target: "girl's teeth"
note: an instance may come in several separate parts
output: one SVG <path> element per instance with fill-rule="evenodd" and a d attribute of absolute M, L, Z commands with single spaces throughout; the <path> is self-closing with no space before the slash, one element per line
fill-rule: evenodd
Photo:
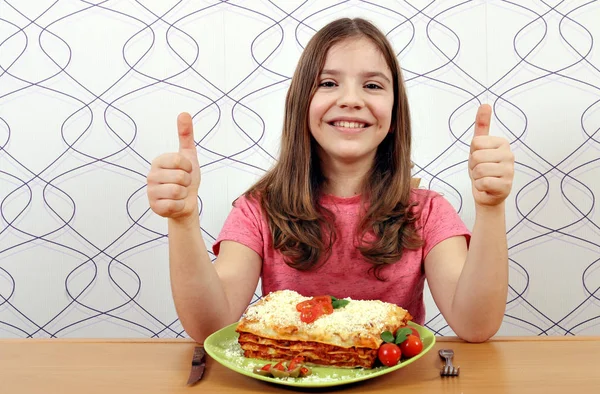
<path fill-rule="evenodd" d="M 336 121 L 335 123 L 334 121 L 334 126 L 338 127 L 351 128 L 364 128 L 366 124 L 362 123 L 354 122 L 340 121 Z"/>

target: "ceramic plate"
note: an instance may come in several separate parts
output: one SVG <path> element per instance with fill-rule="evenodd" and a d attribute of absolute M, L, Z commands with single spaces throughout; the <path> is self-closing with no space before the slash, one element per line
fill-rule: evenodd
<path fill-rule="evenodd" d="M 404 367 L 416 361 L 429 351 L 435 345 L 435 336 L 430 330 L 409 321 L 409 326 L 415 327 L 419 331 L 423 344 L 423 349 L 421 353 L 392 367 L 379 367 L 372 369 L 358 368 L 354 369 L 325 367 L 310 367 L 312 375 L 301 378 L 277 378 L 258 375 L 253 372 L 254 366 L 261 366 L 270 362 L 264 360 L 244 358 L 242 349 L 237 341 L 239 335 L 235 331 L 237 322 L 214 333 L 206 339 L 204 346 L 206 351 L 211 357 L 224 366 L 241 374 L 257 379 L 277 384 L 301 387 L 326 387 L 347 384 L 374 378 L 394 371 Z"/>

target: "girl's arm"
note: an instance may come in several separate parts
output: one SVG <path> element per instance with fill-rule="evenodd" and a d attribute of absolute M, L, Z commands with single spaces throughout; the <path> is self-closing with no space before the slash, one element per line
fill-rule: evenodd
<path fill-rule="evenodd" d="M 250 302 L 256 288 L 261 270 L 262 260 L 256 252 L 240 243 L 222 240 L 218 257 L 213 266 L 200 232 L 200 223 L 197 219 L 183 222 L 169 219 L 169 254 L 171 287 L 177 314 L 186 332 L 196 341 L 203 342 L 206 337 L 215 331 L 238 320 Z"/>
<path fill-rule="evenodd" d="M 213 266 L 201 234 L 197 199 L 200 182 L 200 169 L 193 134 L 192 118 L 188 113 L 179 114 L 177 122 L 179 141 L 179 152 L 162 154 L 154 160 L 147 178 L 147 190 L 150 206 L 155 213 L 168 219 L 169 258 L 171 286 L 177 314 L 185 330 L 194 340 L 201 342 L 213 332 L 238 320 L 250 301 L 258 282 L 262 263 L 260 256 L 251 249 L 238 243 L 225 241 L 221 243 L 219 256 Z"/>
<path fill-rule="evenodd" d="M 430 251 L 425 260 L 425 272 L 432 295 L 440 311 L 454 332 L 463 339 L 470 342 L 483 342 L 495 334 L 501 325 L 505 309 L 508 286 L 508 259 L 503 206 L 495 210 L 485 210 L 477 214 L 469 249 L 463 236 L 454 237 L 441 242 Z"/>
<path fill-rule="evenodd" d="M 475 126 L 475 135 L 472 141 L 469 162 L 469 171 L 476 210 L 476 217 L 469 248 L 464 237 L 454 237 L 441 242 L 433 248 L 425 258 L 425 270 L 430 289 L 436 303 L 450 326 L 458 336 L 468 341 L 477 342 L 485 341 L 495 334 L 501 325 L 505 309 L 508 289 L 508 249 L 506 235 L 505 212 L 505 200 L 511 190 L 514 173 L 514 158 L 507 140 L 489 135 L 491 108 L 484 104 L 478 111 Z"/>

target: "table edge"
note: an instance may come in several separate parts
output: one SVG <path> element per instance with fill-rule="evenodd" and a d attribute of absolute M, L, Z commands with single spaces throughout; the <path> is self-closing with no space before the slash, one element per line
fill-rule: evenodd
<path fill-rule="evenodd" d="M 202 343 L 197 342 L 189 338 L 0 338 L 0 345 L 4 343 L 88 343 L 140 343 L 153 343 L 193 344 L 197 346 L 202 346 Z M 528 342 L 551 341 L 600 341 L 600 336 L 501 336 L 490 338 L 487 342 L 491 343 L 498 342 Z M 441 337 L 436 337 L 436 342 L 466 342 L 459 338 L 454 336 L 445 336 Z"/>

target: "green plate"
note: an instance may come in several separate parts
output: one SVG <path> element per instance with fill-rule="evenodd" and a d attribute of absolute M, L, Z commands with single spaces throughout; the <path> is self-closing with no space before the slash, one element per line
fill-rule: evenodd
<path fill-rule="evenodd" d="M 371 369 L 355 368 L 357 369 L 325 367 L 310 367 L 312 375 L 301 378 L 277 378 L 258 375 L 252 371 L 255 366 L 267 364 L 269 362 L 264 360 L 245 358 L 242 350 L 237 341 L 238 335 L 236 331 L 237 322 L 214 333 L 207 338 L 204 343 L 205 350 L 211 357 L 224 366 L 241 374 L 257 379 L 277 384 L 301 387 L 329 387 L 357 382 L 369 379 L 389 373 L 404 367 L 416 361 L 429 351 L 435 345 L 435 336 L 430 330 L 409 321 L 409 325 L 415 327 L 420 334 L 423 344 L 423 349 L 421 353 L 392 367 L 379 367 Z"/>

